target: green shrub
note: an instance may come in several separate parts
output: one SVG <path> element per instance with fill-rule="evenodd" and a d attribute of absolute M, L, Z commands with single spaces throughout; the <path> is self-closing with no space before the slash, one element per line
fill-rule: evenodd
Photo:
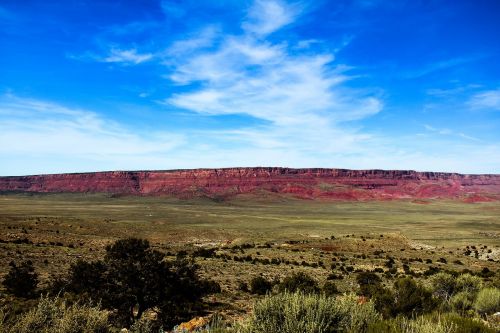
<path fill-rule="evenodd" d="M 495 333 L 495 330 L 488 327 L 482 322 L 476 318 L 463 317 L 455 313 L 447 313 L 442 316 L 442 320 L 449 326 L 453 326 L 454 328 L 453 333 Z"/>
<path fill-rule="evenodd" d="M 258 276 L 253 278 L 250 282 L 250 291 L 255 294 L 264 295 L 269 292 L 272 288 L 273 283 L 261 276 Z"/>
<path fill-rule="evenodd" d="M 357 275 L 356 280 L 360 288 L 360 294 L 365 296 L 372 297 L 382 286 L 380 277 L 376 274 L 372 272 L 362 272 Z"/>
<path fill-rule="evenodd" d="M 426 289 L 421 285 L 416 283 L 411 277 L 397 279 L 394 283 L 392 290 L 385 288 L 380 285 L 375 289 L 371 290 L 373 300 L 377 311 L 382 314 L 384 318 L 396 317 L 400 315 L 410 317 L 430 312 L 436 308 L 439 303 L 432 297 L 432 293 Z"/>
<path fill-rule="evenodd" d="M 283 292 L 286 291 L 293 293 L 298 291 L 306 293 L 318 293 L 319 289 L 317 281 L 304 272 L 297 272 L 287 277 L 281 282 L 279 286 L 279 290 Z"/>
<path fill-rule="evenodd" d="M 430 280 L 434 294 L 435 295 L 445 301 L 448 301 L 454 293 L 456 288 L 457 283 L 455 277 L 447 273 L 441 272 L 432 276 Z"/>
<path fill-rule="evenodd" d="M 327 296 L 334 296 L 340 293 L 337 287 L 334 282 L 328 281 L 323 285 L 322 292 Z"/>
<path fill-rule="evenodd" d="M 462 291 L 452 296 L 451 300 L 450 298 L 450 303 L 453 310 L 460 313 L 463 313 L 471 309 L 472 309 L 473 304 L 474 300 L 474 295 L 471 293 L 466 291 Z"/>
<path fill-rule="evenodd" d="M 35 292 L 38 282 L 38 274 L 35 272 L 32 261 L 26 261 L 17 266 L 12 260 L 9 264 L 10 268 L 11 267 L 4 279 L 3 284 L 8 292 L 18 297 L 23 297 L 27 298 L 35 296 Z"/>
<path fill-rule="evenodd" d="M 489 314 L 494 313 L 500 311 L 500 289 L 494 288 L 485 288 L 480 290 L 478 294 L 475 302 L 474 307 L 477 312 L 481 314 Z"/>
<path fill-rule="evenodd" d="M 338 331 L 363 332 L 370 323 L 379 320 L 379 316 L 371 302 L 359 304 L 357 295 L 351 294 L 336 298 L 323 295 L 285 292 L 275 295 L 269 295 L 255 304 L 253 314 L 244 331 L 255 333 L 269 332 L 278 333 L 286 333 L 293 332 L 310 333 L 331 332 Z"/>
<path fill-rule="evenodd" d="M 132 325 L 128 331 L 130 333 L 150 333 L 159 332 L 159 330 L 158 323 L 150 319 L 145 316 L 143 316 Z"/>
<path fill-rule="evenodd" d="M 437 319 L 431 319 L 421 316 L 413 320 L 411 320 L 404 317 L 400 317 L 373 323 L 367 328 L 367 333 L 456 333 L 454 324 L 445 322 L 438 317 Z"/>
<path fill-rule="evenodd" d="M 16 322 L 11 325 L 5 325 L 3 332 L 8 333 L 30 333 L 34 332 L 43 333 L 83 333 L 87 332 L 100 333 L 104 333 L 109 332 L 108 319 L 108 312 L 102 310 L 97 306 L 93 306 L 86 304 L 76 304 L 70 305 L 56 297 L 57 298 L 42 297 L 36 307 L 17 318 Z"/>
<path fill-rule="evenodd" d="M 482 287 L 483 283 L 482 284 L 482 280 L 480 277 L 469 274 L 461 274 L 456 280 L 456 289 L 459 291 L 468 292 L 473 294 L 476 295 Z"/>
<path fill-rule="evenodd" d="M 418 284 L 411 278 L 402 278 L 395 281 L 394 286 L 394 292 L 393 315 L 401 315 L 409 317 L 430 312 L 436 308 L 437 303 L 433 298 L 431 292 L 427 290 L 422 286 Z"/>
<path fill-rule="evenodd" d="M 352 293 L 345 295 L 336 298 L 340 314 L 342 319 L 339 326 L 348 332 L 364 332 L 370 323 L 380 320 L 380 315 L 376 310 L 373 302 L 359 303 L 359 297 Z"/>

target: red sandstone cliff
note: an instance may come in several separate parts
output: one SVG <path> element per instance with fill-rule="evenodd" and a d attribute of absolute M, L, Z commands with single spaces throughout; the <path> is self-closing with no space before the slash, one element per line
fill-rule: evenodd
<path fill-rule="evenodd" d="M 99 192 L 142 195 L 169 195 L 183 197 L 205 196 L 214 197 L 251 193 L 259 193 L 265 191 L 291 195 L 301 198 L 325 198 L 347 200 L 366 200 L 412 198 L 448 198 L 475 201 L 500 200 L 500 175 L 467 175 L 452 173 L 370 170 L 269 168 L 235 168 L 156 171 L 121 171 L 4 177 L 0 177 L 0 191 L 51 192 Z"/>

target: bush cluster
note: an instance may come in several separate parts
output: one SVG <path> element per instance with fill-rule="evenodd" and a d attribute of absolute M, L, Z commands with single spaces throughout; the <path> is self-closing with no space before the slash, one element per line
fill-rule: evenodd
<path fill-rule="evenodd" d="M 370 322 L 376 321 L 380 318 L 371 302 L 360 304 L 356 295 L 352 294 L 342 296 L 337 298 L 325 296 L 320 294 L 305 294 L 301 292 L 290 293 L 286 291 L 275 295 L 269 295 L 255 304 L 253 315 L 242 331 L 250 333 L 259 333 L 264 332 L 283 333 L 296 332 L 311 333 L 344 331 L 349 332 L 362 332 L 367 328 Z"/>

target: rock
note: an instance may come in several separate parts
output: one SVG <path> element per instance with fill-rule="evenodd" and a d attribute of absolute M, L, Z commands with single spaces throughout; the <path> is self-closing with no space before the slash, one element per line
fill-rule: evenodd
<path fill-rule="evenodd" d="M 467 202 L 492 201 L 500 200 L 500 175 L 467 175 L 452 173 L 380 170 L 313 169 L 269 168 L 251 168 L 202 169 L 159 171 L 121 171 L 4 177 L 0 177 L 0 191 L 49 192 L 73 192 L 77 193 L 98 192 L 117 194 L 148 195 L 166 195 L 184 198 L 199 197 L 210 197 L 218 200 L 241 194 L 261 193 L 265 192 L 291 195 L 298 198 L 311 199 L 319 198 L 334 200 L 365 200 L 416 199 L 442 198 L 463 200 Z"/>
<path fill-rule="evenodd" d="M 192 319 L 188 322 L 185 322 L 180 324 L 174 329 L 174 333 L 176 333 L 193 332 L 197 330 L 201 330 L 203 328 L 209 323 L 209 319 L 207 318 L 201 317 L 197 317 Z"/>

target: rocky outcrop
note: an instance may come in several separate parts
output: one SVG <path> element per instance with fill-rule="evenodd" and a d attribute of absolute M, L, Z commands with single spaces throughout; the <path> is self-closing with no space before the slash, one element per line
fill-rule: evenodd
<path fill-rule="evenodd" d="M 155 171 L 122 171 L 24 176 L 0 177 L 0 191 L 9 192 L 98 192 L 139 195 L 168 195 L 180 197 L 189 197 L 206 196 L 216 198 L 222 198 L 242 194 L 261 194 L 266 192 L 291 195 L 295 197 L 312 199 L 317 198 L 345 200 L 370 200 L 412 198 L 440 198 L 463 199 L 472 202 L 494 200 L 500 200 L 500 175 L 468 175 L 453 173 L 406 171 L 390 170 L 359 170 L 314 168 L 310 169 L 272 168 L 260 167 L 256 168 L 233 168 Z"/>

